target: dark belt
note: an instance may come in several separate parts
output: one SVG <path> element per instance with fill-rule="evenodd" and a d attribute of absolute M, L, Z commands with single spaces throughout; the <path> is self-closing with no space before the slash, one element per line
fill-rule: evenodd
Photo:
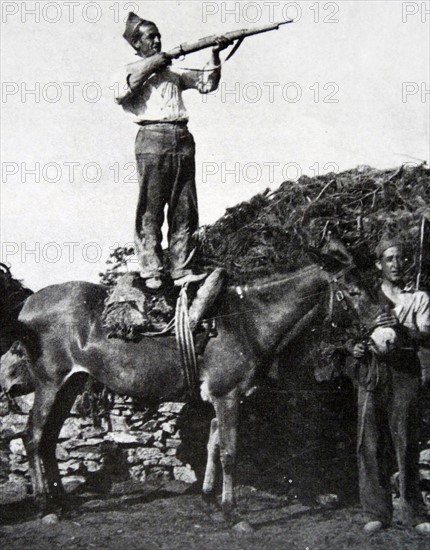
<path fill-rule="evenodd" d="M 139 125 L 139 126 L 160 125 L 173 125 L 183 127 L 187 127 L 188 121 L 186 120 L 174 120 L 172 121 L 162 120 L 160 121 L 140 121 L 135 123 Z"/>

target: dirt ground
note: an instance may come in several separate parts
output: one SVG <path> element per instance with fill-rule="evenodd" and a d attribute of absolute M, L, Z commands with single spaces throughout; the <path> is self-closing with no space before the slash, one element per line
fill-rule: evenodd
<path fill-rule="evenodd" d="M 1 506 L 1 519 L 0 536 L 3 548 L 10 550 L 49 550 L 54 548 L 111 550 L 192 549 L 286 549 L 290 550 L 345 549 L 411 549 L 422 550 L 430 548 L 430 536 L 407 530 L 395 523 L 392 528 L 369 536 L 362 532 L 362 519 L 356 506 L 334 507 L 315 503 L 305 505 L 286 496 L 265 492 L 250 486 L 239 486 L 238 512 L 254 528 L 253 533 L 242 529 L 243 524 L 230 528 L 224 521 L 220 512 L 207 510 L 196 490 L 182 483 L 181 482 L 131 483 L 117 484 L 108 495 L 86 494 L 70 497 L 59 523 L 46 524 L 38 517 L 30 499 Z"/>
<path fill-rule="evenodd" d="M 224 520 L 220 511 L 209 511 L 200 496 L 198 483 L 192 486 L 173 480 L 153 480 L 142 483 L 130 479 L 104 483 L 99 478 L 97 483 L 82 486 L 77 494 L 69 495 L 58 523 L 46 524 L 38 516 L 31 499 L 0 504 L 0 545 L 6 550 L 96 549 L 101 550 L 203 549 L 230 550 L 248 549 L 325 550 L 365 550 L 369 549 L 410 550 L 430 550 L 430 536 L 403 528 L 395 519 L 391 528 L 369 536 L 362 531 L 363 519 L 358 505 L 355 448 L 355 426 L 354 399 L 345 386 L 339 385 L 337 391 L 321 389 L 319 394 L 299 380 L 300 393 L 290 386 L 291 392 L 283 399 L 269 391 L 252 397 L 242 407 L 241 431 L 237 486 L 238 510 L 242 519 L 252 526 L 253 532 L 246 531 L 244 523 L 231 528 Z M 202 436 L 201 457 L 193 446 L 196 464 L 204 465 L 206 438 Z M 427 405 L 424 440 L 429 441 L 430 409 Z M 197 438 L 194 430 L 189 436 Z"/>

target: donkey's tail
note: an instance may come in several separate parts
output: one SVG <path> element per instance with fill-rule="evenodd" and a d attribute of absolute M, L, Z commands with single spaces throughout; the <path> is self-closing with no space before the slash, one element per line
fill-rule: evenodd
<path fill-rule="evenodd" d="M 40 349 L 39 340 L 36 333 L 26 325 L 18 320 L 8 325 L 6 330 L 2 337 L 7 339 L 11 344 L 7 352 L 1 357 L 0 370 L 0 388 L 11 397 L 16 397 L 20 395 L 25 395 L 34 391 L 33 372 L 32 366 L 40 354 Z"/>

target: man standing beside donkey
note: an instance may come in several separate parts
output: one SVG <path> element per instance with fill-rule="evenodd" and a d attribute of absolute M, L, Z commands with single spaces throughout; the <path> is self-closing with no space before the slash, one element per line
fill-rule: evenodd
<path fill-rule="evenodd" d="M 400 521 L 407 526 L 415 526 L 418 531 L 430 534 L 430 524 L 427 519 L 419 487 L 419 393 L 421 382 L 421 368 L 417 352 L 420 346 L 430 347 L 430 300 L 427 294 L 405 283 L 405 245 L 399 238 L 383 237 L 376 249 L 376 265 L 382 276 L 382 280 L 378 289 L 379 303 L 384 311 L 376 317 L 374 331 L 369 342 L 348 343 L 347 347 L 357 361 L 354 378 L 358 381 L 358 441 L 357 446 L 360 499 L 367 521 L 363 529 L 369 534 L 391 525 L 393 510 L 390 479 L 390 465 L 393 449 L 397 461 L 400 498 L 399 503 Z"/>
<path fill-rule="evenodd" d="M 161 36 L 155 23 L 145 20 L 130 11 L 123 36 L 141 59 L 126 66 L 116 99 L 123 109 L 135 115 L 135 122 L 140 126 L 135 143 L 135 150 L 140 189 L 136 215 L 135 241 L 140 273 L 148 288 L 156 290 L 162 287 L 164 277 L 161 245 L 165 206 L 168 205 L 168 235 L 171 276 L 177 286 L 202 279 L 205 275 L 194 274 L 189 266 L 194 252 L 193 233 L 198 229 L 198 211 L 195 178 L 195 142 L 187 127 L 188 117 L 182 98 L 182 91 L 194 88 L 203 94 L 215 91 L 220 79 L 220 63 L 219 52 L 232 43 L 224 37 L 219 37 L 212 51 L 211 61 L 201 70 L 172 71 L 169 67 L 171 58 L 161 51 Z"/>

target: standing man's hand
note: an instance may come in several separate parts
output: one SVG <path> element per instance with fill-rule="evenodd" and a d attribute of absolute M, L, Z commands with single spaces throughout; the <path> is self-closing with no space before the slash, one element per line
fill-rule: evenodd
<path fill-rule="evenodd" d="M 220 65 L 220 61 L 219 52 L 223 50 L 233 43 L 232 42 L 232 41 L 224 36 L 219 36 L 214 40 L 216 40 L 216 44 L 212 49 L 212 61 L 215 66 L 219 66 Z"/>
<path fill-rule="evenodd" d="M 153 55 L 147 59 L 148 62 L 153 72 L 157 72 L 163 70 L 172 63 L 172 59 L 165 52 L 161 52 Z"/>
<path fill-rule="evenodd" d="M 398 324 L 398 320 L 394 314 L 385 312 L 380 314 L 375 318 L 374 325 L 374 327 L 394 327 Z"/>
<path fill-rule="evenodd" d="M 222 35 L 215 38 L 216 42 L 216 46 L 213 46 L 212 50 L 214 53 L 218 53 L 223 50 L 227 48 L 228 46 L 232 45 L 233 41 Z"/>
<path fill-rule="evenodd" d="M 365 343 L 360 342 L 355 345 L 353 349 L 353 356 L 358 359 L 362 358 L 365 356 L 367 349 L 367 347 Z"/>
<path fill-rule="evenodd" d="M 170 57 L 165 53 L 161 52 L 139 60 L 129 65 L 128 66 L 129 76 L 128 83 L 132 94 L 154 73 L 164 70 L 172 61 Z"/>

